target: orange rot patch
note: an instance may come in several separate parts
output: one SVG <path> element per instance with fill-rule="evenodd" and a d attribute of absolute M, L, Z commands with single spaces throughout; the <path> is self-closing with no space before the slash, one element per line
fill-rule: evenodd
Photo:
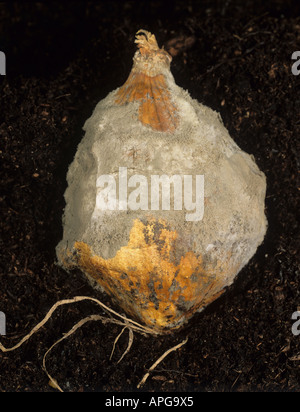
<path fill-rule="evenodd" d="M 169 132 L 174 132 L 178 124 L 178 119 L 177 110 L 174 104 L 171 102 L 170 93 L 167 87 L 164 75 L 160 74 L 155 76 L 149 76 L 144 73 L 138 73 L 132 72 L 123 86 L 118 90 L 117 95 L 116 103 L 122 105 L 129 102 L 138 101 L 140 102 L 139 113 L 139 119 L 143 124 L 151 126 L 154 129 L 158 131 Z"/>
<path fill-rule="evenodd" d="M 83 242 L 76 242 L 74 246 L 77 265 L 83 272 L 89 275 L 131 316 L 158 331 L 162 332 L 178 328 L 190 318 L 197 310 L 205 307 L 223 293 L 224 286 L 224 280 L 230 269 L 229 260 L 212 264 L 203 264 L 202 256 L 196 256 L 193 251 L 188 252 L 176 262 L 174 257 L 178 240 L 178 235 L 176 231 L 170 229 L 164 221 L 152 219 L 146 223 L 136 219 L 131 230 L 128 244 L 120 248 L 113 258 L 105 259 L 94 254 L 88 245 Z"/>

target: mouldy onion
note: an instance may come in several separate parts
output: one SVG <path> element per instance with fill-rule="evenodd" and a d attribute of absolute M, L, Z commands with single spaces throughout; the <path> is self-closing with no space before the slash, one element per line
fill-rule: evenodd
<path fill-rule="evenodd" d="M 253 158 L 241 150 L 230 137 L 218 113 L 192 99 L 188 93 L 176 85 L 170 70 L 171 56 L 164 50 L 159 48 L 154 35 L 141 29 L 136 36 L 138 49 L 134 57 L 132 70 L 125 84 L 98 103 L 92 115 L 84 125 L 85 134 L 67 174 L 68 187 L 65 193 L 66 206 L 63 219 L 64 229 L 63 239 L 57 247 L 58 263 L 66 269 L 77 267 L 113 298 L 128 315 L 158 331 L 167 332 L 179 328 L 197 311 L 201 310 L 223 293 L 225 287 L 231 284 L 238 273 L 254 254 L 264 237 L 267 225 L 264 210 L 266 183 L 265 175 L 259 170 Z"/>

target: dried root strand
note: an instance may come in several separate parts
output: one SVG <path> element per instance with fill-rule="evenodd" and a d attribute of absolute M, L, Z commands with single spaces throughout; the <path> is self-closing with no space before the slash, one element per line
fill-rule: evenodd
<path fill-rule="evenodd" d="M 116 338 L 113 345 L 112 351 L 110 356 L 110 360 L 111 360 L 115 349 L 116 344 L 119 339 L 125 330 L 126 329 L 128 328 L 129 332 L 129 334 L 128 345 L 126 349 L 119 360 L 118 360 L 117 364 L 121 362 L 124 357 L 129 351 L 132 345 L 134 334 L 133 336 L 133 331 L 129 326 L 125 326 L 120 333 Z"/>
<path fill-rule="evenodd" d="M 43 369 L 47 375 L 51 383 L 51 386 L 57 389 L 61 392 L 63 392 L 62 388 L 59 385 L 56 379 L 53 378 L 49 373 L 46 367 L 46 359 L 47 355 L 51 352 L 54 347 L 65 339 L 72 335 L 78 329 L 84 325 L 86 323 L 90 321 L 97 321 L 99 320 L 103 322 L 107 322 L 107 318 L 105 318 L 99 315 L 92 315 L 90 316 L 85 318 L 80 321 L 72 327 L 70 331 L 66 333 L 63 337 L 58 340 L 48 349 L 44 355 L 43 360 Z"/>
<path fill-rule="evenodd" d="M 121 362 L 125 355 L 130 351 L 133 341 L 134 333 L 133 335 L 133 331 L 130 327 L 129 329 L 128 327 L 129 333 L 128 345 L 126 349 L 118 361 L 117 364 Z"/>
<path fill-rule="evenodd" d="M 125 330 L 126 329 L 126 325 L 121 331 L 119 335 L 116 338 L 114 342 L 110 357 L 109 359 L 111 360 L 114 352 L 115 351 L 115 347 L 119 339 Z"/>
<path fill-rule="evenodd" d="M 130 351 L 133 341 L 134 335 L 134 331 L 145 335 L 150 334 L 156 336 L 160 334 L 160 333 L 138 323 L 121 315 L 110 308 L 97 299 L 85 296 L 77 296 L 72 299 L 67 299 L 56 302 L 51 308 L 45 316 L 42 321 L 37 324 L 28 334 L 21 339 L 19 343 L 10 348 L 6 348 L 0 342 L 0 350 L 3 352 L 8 352 L 16 350 L 26 342 L 33 335 L 39 331 L 51 317 L 55 310 L 60 306 L 79 302 L 85 300 L 89 300 L 94 302 L 101 306 L 104 310 L 110 314 L 112 314 L 117 318 L 111 317 L 106 317 L 99 315 L 91 315 L 82 319 L 77 323 L 48 349 L 44 355 L 42 365 L 44 371 L 48 376 L 50 385 L 63 393 L 63 390 L 55 379 L 53 378 L 48 371 L 46 365 L 46 359 L 55 346 L 72 335 L 74 333 L 86 323 L 92 321 L 101 321 L 103 324 L 108 323 L 113 323 L 124 327 L 115 340 L 111 354 L 110 359 L 112 358 L 115 348 L 117 342 L 127 328 L 129 332 L 128 344 L 126 349 L 117 363 L 120 363 L 126 354 Z M 180 348 L 186 343 L 188 338 L 181 343 L 166 351 L 151 367 L 137 386 L 139 388 L 144 385 L 151 371 L 170 353 Z"/>
<path fill-rule="evenodd" d="M 5 353 L 16 350 L 29 340 L 31 336 L 38 332 L 39 329 L 42 328 L 51 317 L 55 310 L 60 306 L 79 302 L 85 300 L 89 300 L 94 302 L 101 306 L 107 313 L 116 317 L 106 317 L 99 315 L 91 315 L 81 320 L 77 323 L 65 334 L 52 345 L 45 353 L 43 359 L 43 369 L 49 378 L 51 386 L 62 392 L 63 392 L 56 379 L 53 378 L 49 373 L 46 366 L 46 359 L 47 357 L 54 347 L 74 333 L 86 323 L 90 321 L 101 321 L 103 324 L 108 323 L 113 323 L 122 326 L 124 326 L 121 332 L 115 340 L 111 358 L 114 351 L 115 345 L 125 329 L 129 329 L 129 339 L 127 348 L 121 357 L 118 362 L 119 363 L 129 351 L 133 342 L 133 330 L 143 334 L 157 335 L 160 333 L 131 320 L 116 312 L 97 299 L 85 296 L 77 296 L 72 299 L 66 299 L 56 302 L 41 321 L 25 336 L 15 345 L 13 347 L 7 348 L 0 343 L 0 350 Z"/>
<path fill-rule="evenodd" d="M 158 364 L 162 362 L 165 358 L 168 355 L 172 352 L 177 350 L 187 343 L 188 339 L 187 337 L 186 339 L 179 344 L 173 347 L 168 350 L 151 366 L 148 371 L 144 376 L 137 386 L 138 389 L 142 387 L 144 385 L 150 374 L 150 372 L 154 370 Z"/>
<path fill-rule="evenodd" d="M 59 301 L 54 304 L 45 316 L 43 320 L 36 325 L 28 334 L 21 339 L 21 341 L 14 346 L 10 348 L 5 348 L 0 342 L 0 350 L 3 352 L 7 352 L 14 351 L 25 343 L 33 335 L 42 327 L 44 326 L 46 322 L 50 319 L 55 310 L 60 306 L 74 303 L 79 302 L 85 300 L 89 300 L 94 302 L 101 306 L 105 311 L 114 315 L 123 321 L 112 318 L 104 318 L 101 320 L 125 326 L 126 326 L 131 328 L 141 333 L 155 335 L 159 335 L 160 333 L 140 324 L 139 323 L 127 318 L 108 307 L 100 301 L 94 298 L 85 296 L 76 296 L 76 297 Z"/>

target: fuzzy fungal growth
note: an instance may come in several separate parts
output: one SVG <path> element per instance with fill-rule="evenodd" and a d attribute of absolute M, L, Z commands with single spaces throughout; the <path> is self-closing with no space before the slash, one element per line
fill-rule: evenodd
<path fill-rule="evenodd" d="M 58 263 L 67 270 L 78 268 L 100 289 L 110 295 L 129 316 L 160 333 L 170 332 L 182 326 L 196 311 L 200 311 L 222 294 L 253 255 L 265 237 L 267 225 L 264 209 L 266 186 L 265 175 L 259 170 L 252 156 L 242 151 L 230 137 L 218 113 L 192 99 L 188 93 L 176 85 L 170 70 L 171 56 L 158 46 L 154 35 L 141 29 L 136 36 L 137 50 L 134 57 L 132 70 L 125 84 L 99 102 L 84 126 L 85 133 L 67 175 L 68 187 L 65 193 L 66 205 L 63 218 L 64 235 L 57 247 Z"/>

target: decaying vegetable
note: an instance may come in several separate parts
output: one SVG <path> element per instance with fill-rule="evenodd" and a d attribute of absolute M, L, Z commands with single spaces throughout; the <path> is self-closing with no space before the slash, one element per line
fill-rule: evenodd
<path fill-rule="evenodd" d="M 125 84 L 100 101 L 83 127 L 86 132 L 68 172 L 68 187 L 65 194 L 64 235 L 57 248 L 58 262 L 67 270 L 78 267 L 98 286 L 112 297 L 126 313 L 154 330 L 162 333 L 178 329 L 197 311 L 201 310 L 223 293 L 225 288 L 232 283 L 237 274 L 253 255 L 263 240 L 267 224 L 264 211 L 266 179 L 251 156 L 242 151 L 232 140 L 217 113 L 193 99 L 188 93 L 176 85 L 170 70 L 171 56 L 158 46 L 154 35 L 141 29 L 136 36 L 138 49 L 134 57 L 132 70 Z"/>

